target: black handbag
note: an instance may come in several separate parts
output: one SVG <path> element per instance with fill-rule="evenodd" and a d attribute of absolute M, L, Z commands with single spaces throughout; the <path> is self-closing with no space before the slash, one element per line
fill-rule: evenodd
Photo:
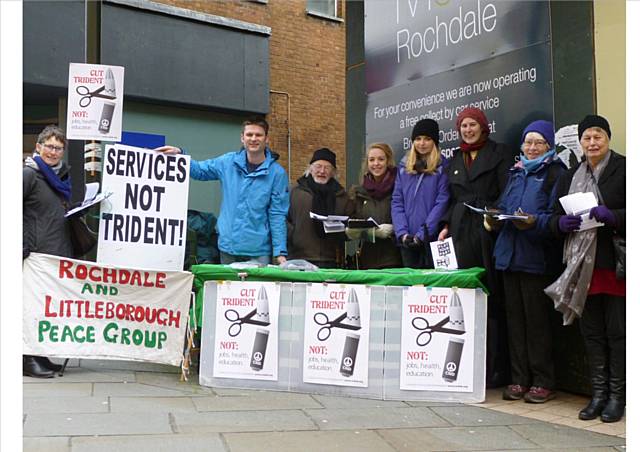
<path fill-rule="evenodd" d="M 615 264 L 616 278 L 620 280 L 622 279 L 626 279 L 626 238 L 619 235 L 613 235 L 613 242 L 615 258 Z"/>
<path fill-rule="evenodd" d="M 95 247 L 97 243 L 97 234 L 90 229 L 81 215 L 78 215 L 67 218 L 69 223 L 74 256 L 75 258 L 79 258 L 85 255 Z"/>

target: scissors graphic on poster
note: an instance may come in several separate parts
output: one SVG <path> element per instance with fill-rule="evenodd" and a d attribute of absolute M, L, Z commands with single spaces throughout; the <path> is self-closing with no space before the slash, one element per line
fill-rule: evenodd
<path fill-rule="evenodd" d="M 237 311 L 233 309 L 228 309 L 224 315 L 226 319 L 233 323 L 229 326 L 228 333 L 230 337 L 235 337 L 239 335 L 242 329 L 242 324 L 249 324 L 262 326 L 266 326 L 270 325 L 270 322 L 266 322 L 251 319 L 257 314 L 257 309 L 254 309 L 242 318 Z"/>
<path fill-rule="evenodd" d="M 356 326 L 343 323 L 342 322 L 347 316 L 347 312 L 345 312 L 330 322 L 327 315 L 321 312 L 319 312 L 314 315 L 314 322 L 323 327 L 318 330 L 317 335 L 318 340 L 323 341 L 327 340 L 330 336 L 332 327 L 351 330 L 359 330 L 362 328 L 360 326 Z"/>
<path fill-rule="evenodd" d="M 84 108 L 90 106 L 92 98 L 97 97 L 111 100 L 116 99 L 116 96 L 102 93 L 106 88 L 104 85 L 94 91 L 90 91 L 88 87 L 81 85 L 76 88 L 77 93 L 82 96 L 79 102 L 80 107 Z"/>
<path fill-rule="evenodd" d="M 457 329 L 445 328 L 443 325 L 447 324 L 450 320 L 449 315 L 431 327 L 428 320 L 422 317 L 414 317 L 411 323 L 413 327 L 421 332 L 416 338 L 416 342 L 418 346 L 425 346 L 430 343 L 433 333 L 443 333 L 459 335 L 466 333 L 464 329 Z"/>

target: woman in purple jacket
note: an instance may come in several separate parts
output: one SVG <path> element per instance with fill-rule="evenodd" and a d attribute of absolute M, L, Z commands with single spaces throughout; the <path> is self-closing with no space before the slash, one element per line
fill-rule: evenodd
<path fill-rule="evenodd" d="M 432 268 L 433 264 L 430 249 L 429 242 L 436 240 L 438 233 L 438 222 L 447 210 L 449 199 L 448 179 L 443 170 L 439 147 L 439 127 L 436 121 L 429 119 L 423 119 L 416 123 L 412 132 L 412 147 L 401 162 L 392 197 L 391 207 L 393 224 L 396 236 L 401 246 L 401 255 L 404 266 L 414 268 Z"/>

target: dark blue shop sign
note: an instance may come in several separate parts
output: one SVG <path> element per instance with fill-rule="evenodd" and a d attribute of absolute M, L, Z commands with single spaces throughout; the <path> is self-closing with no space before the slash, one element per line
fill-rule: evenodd
<path fill-rule="evenodd" d="M 480 61 L 529 46 L 550 40 L 550 14 L 548 1 L 462 0 L 395 0 L 389 1 L 365 0 L 365 48 L 367 92 L 372 93 L 389 87 L 396 86 L 434 74 Z"/>
<path fill-rule="evenodd" d="M 450 157 L 453 149 L 459 146 L 460 138 L 455 126 L 455 119 L 461 110 L 470 106 L 479 108 L 485 112 L 490 124 L 492 140 L 509 144 L 517 155 L 521 132 L 528 123 L 537 119 L 553 120 L 553 101 L 551 59 L 551 43 L 547 42 L 528 47 L 459 68 L 421 78 L 408 83 L 378 91 L 368 96 L 366 119 L 367 134 L 366 139 L 367 144 L 380 141 L 390 144 L 395 152 L 395 156 L 398 161 L 410 147 L 411 130 L 417 121 L 427 117 L 436 120 L 440 127 L 440 149 L 445 158 Z"/>

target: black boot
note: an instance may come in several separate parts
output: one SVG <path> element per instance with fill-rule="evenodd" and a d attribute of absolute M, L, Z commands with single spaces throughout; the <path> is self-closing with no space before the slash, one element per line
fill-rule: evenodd
<path fill-rule="evenodd" d="M 594 392 L 594 394 L 588 405 L 579 412 L 579 420 L 592 420 L 597 418 L 603 411 L 607 405 L 607 401 L 608 401 L 606 397 L 598 396 Z"/>
<path fill-rule="evenodd" d="M 601 420 L 606 423 L 617 422 L 623 417 L 625 410 L 625 400 L 615 399 L 617 398 L 610 398 L 601 414 Z"/>
<path fill-rule="evenodd" d="M 607 361 L 606 348 L 587 344 L 586 351 L 588 358 L 592 390 L 592 398 L 588 405 L 579 412 L 579 419 L 584 420 L 592 420 L 597 418 L 601 414 L 607 403 L 609 397 L 608 390 L 608 383 L 609 375 Z"/>
<path fill-rule="evenodd" d="M 46 357 L 42 356 L 35 356 L 35 359 L 39 362 L 41 366 L 45 367 L 45 368 L 55 372 L 60 372 L 58 371 L 62 370 L 62 365 L 59 365 L 52 362 Z"/>
<path fill-rule="evenodd" d="M 618 344 L 612 344 L 610 355 L 609 375 L 609 400 L 601 415 L 602 422 L 616 422 L 620 420 L 624 414 L 626 397 L 626 370 L 625 347 Z M 610 343 L 615 342 L 610 339 Z"/>
<path fill-rule="evenodd" d="M 24 355 L 23 358 L 23 376 L 28 376 L 36 378 L 50 378 L 54 377 L 54 372 L 46 368 L 39 363 L 34 356 Z"/>

